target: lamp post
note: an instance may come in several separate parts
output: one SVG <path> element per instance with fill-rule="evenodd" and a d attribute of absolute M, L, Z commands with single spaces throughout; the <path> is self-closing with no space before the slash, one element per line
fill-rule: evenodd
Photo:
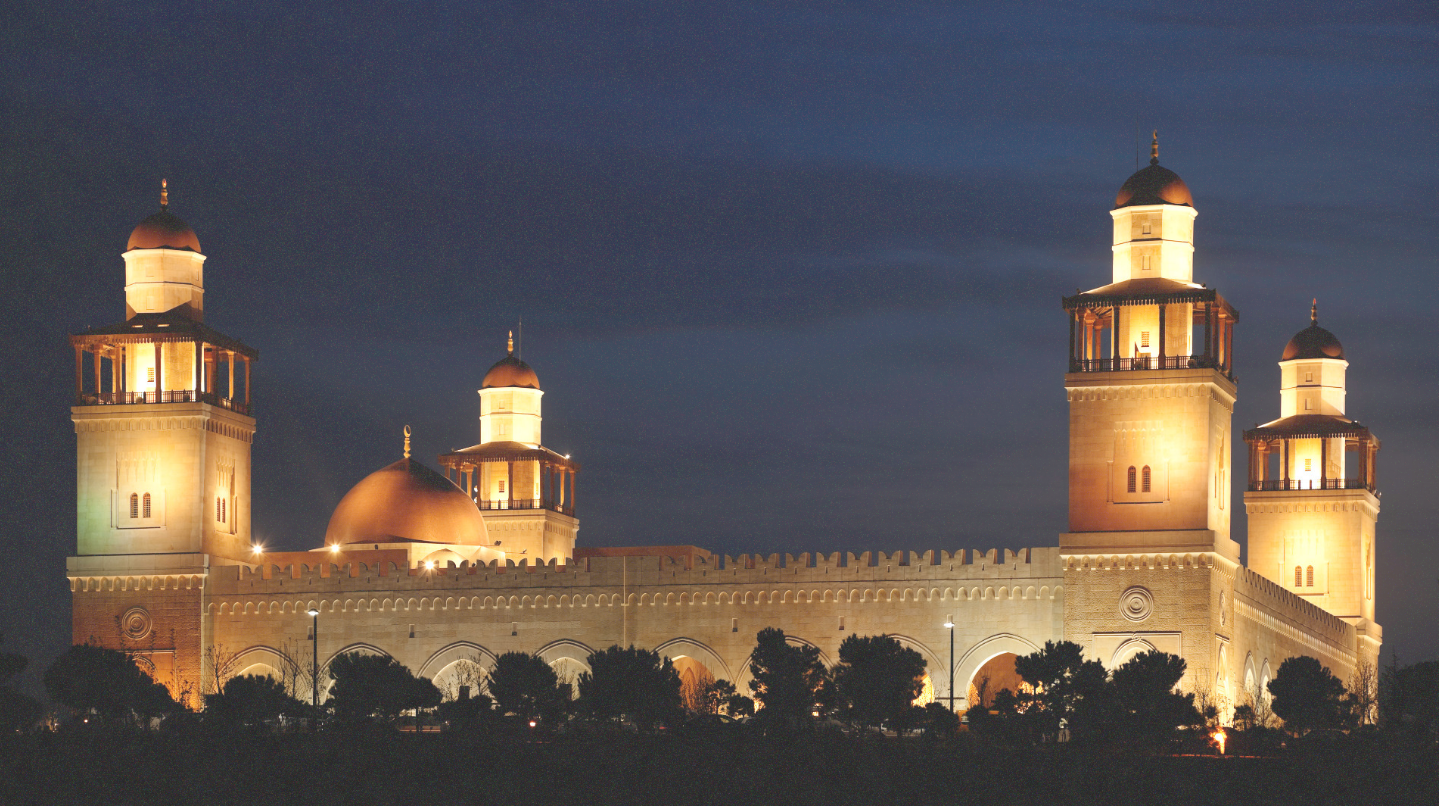
<path fill-rule="evenodd" d="M 955 625 L 951 620 L 947 620 L 942 626 L 949 630 L 949 706 L 951 711 L 954 711 L 954 644 L 954 629 Z"/>
<path fill-rule="evenodd" d="M 312 608 L 307 611 L 312 618 L 312 695 L 311 728 L 312 733 L 316 732 L 318 705 L 318 616 L 320 611 L 316 608 Z"/>

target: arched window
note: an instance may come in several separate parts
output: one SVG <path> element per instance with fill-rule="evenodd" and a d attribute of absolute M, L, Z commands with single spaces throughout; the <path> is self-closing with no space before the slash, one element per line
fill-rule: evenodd
<path fill-rule="evenodd" d="M 1147 493 L 1151 491 L 1151 480 L 1152 476 L 1150 466 L 1145 465 L 1142 469 L 1142 491 Z"/>
<path fill-rule="evenodd" d="M 1314 587 L 1314 567 L 1311 565 L 1306 568 L 1306 587 Z"/>
<path fill-rule="evenodd" d="M 134 519 L 139 517 L 139 498 L 138 494 L 133 493 L 130 497 L 130 518 Z"/>
<path fill-rule="evenodd" d="M 1136 492 L 1136 468 L 1133 466 L 1129 466 L 1127 473 L 1127 490 L 1130 494 Z"/>
<path fill-rule="evenodd" d="M 1303 586 L 1303 572 L 1302 567 L 1296 566 L 1294 570 L 1294 579 L 1295 577 L 1294 586 L 1297 588 Z"/>
<path fill-rule="evenodd" d="M 222 497 L 221 502 L 220 513 L 222 522 L 227 522 L 227 503 Z"/>
<path fill-rule="evenodd" d="M 223 521 L 223 518 L 221 506 L 221 498 L 217 497 L 215 505 L 215 517 L 217 521 Z"/>
<path fill-rule="evenodd" d="M 151 496 L 148 492 L 143 495 L 142 504 L 142 517 L 147 519 L 151 517 Z"/>

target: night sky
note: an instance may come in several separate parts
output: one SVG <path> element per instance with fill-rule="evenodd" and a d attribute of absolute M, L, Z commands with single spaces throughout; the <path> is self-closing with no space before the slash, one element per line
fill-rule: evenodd
<path fill-rule="evenodd" d="M 1113 194 L 1135 167 L 1136 130 L 1160 129 L 1161 162 L 1187 180 L 1197 209 L 1195 275 L 1238 307 L 1234 501 L 1243 495 L 1243 429 L 1278 416 L 1279 353 L 1319 298 L 1320 323 L 1341 338 L 1350 362 L 1348 412 L 1381 437 L 1377 604 L 1386 644 L 1405 663 L 1439 657 L 1439 470 L 1438 233 L 1434 198 L 1439 179 L 1439 18 L 1421 3 L 1222 4 L 1174 11 L 1152 2 L 1085 4 L 598 2 L 543 9 L 539 3 L 68 3 L 8 2 L 0 13 L 0 266 L 6 283 L 0 397 L 3 408 L 3 647 L 45 665 L 70 638 L 64 558 L 75 550 L 72 359 L 65 335 L 124 319 L 122 248 L 133 225 L 157 209 L 159 178 L 170 178 L 172 210 L 195 228 L 206 255 L 206 323 L 257 348 L 254 532 L 271 549 L 315 548 L 338 499 L 364 475 L 400 457 L 402 425 L 411 424 L 421 461 L 478 441 L 478 385 L 523 316 L 523 353 L 544 386 L 544 443 L 582 463 L 577 492 L 581 545 L 695 544 L 723 554 L 1053 546 L 1066 526 L 1065 294 L 1109 282 Z"/>

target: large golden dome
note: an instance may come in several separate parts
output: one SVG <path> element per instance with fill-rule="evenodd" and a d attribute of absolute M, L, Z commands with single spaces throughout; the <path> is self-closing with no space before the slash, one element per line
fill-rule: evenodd
<path fill-rule="evenodd" d="M 1166 204 L 1193 206 L 1193 201 L 1191 193 L 1184 181 L 1174 172 L 1159 166 L 1156 157 L 1150 165 L 1131 175 L 1122 186 L 1116 197 L 1115 209 L 1131 206 Z"/>
<path fill-rule="evenodd" d="M 364 477 L 344 496 L 332 515 L 325 536 L 326 544 L 342 544 L 416 542 L 487 546 L 491 544 L 483 518 L 473 501 L 458 487 L 444 476 L 407 457 Z"/>
<path fill-rule="evenodd" d="M 168 211 L 168 192 L 167 181 L 162 179 L 161 192 L 161 210 L 145 219 L 132 231 L 127 243 L 126 250 L 163 248 L 201 252 L 200 243 L 192 228 L 184 221 Z"/>

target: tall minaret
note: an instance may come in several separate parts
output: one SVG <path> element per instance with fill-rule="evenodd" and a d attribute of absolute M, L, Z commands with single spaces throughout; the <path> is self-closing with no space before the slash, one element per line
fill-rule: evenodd
<path fill-rule="evenodd" d="M 572 557 L 579 522 L 574 516 L 575 479 L 579 464 L 541 445 L 542 393 L 536 372 L 520 358 L 513 331 L 507 340 L 507 354 L 489 369 L 480 385 L 480 444 L 439 456 L 448 476 L 471 495 L 484 516 L 489 535 L 510 558 L 544 562 L 553 559 L 565 560 Z"/>
<path fill-rule="evenodd" d="M 1249 525 L 1248 550 L 1250 568 L 1358 627 L 1372 663 L 1377 659 L 1380 634 L 1374 619 L 1374 573 L 1376 526 L 1380 505 L 1376 490 L 1376 461 L 1380 441 L 1364 426 L 1346 416 L 1346 374 L 1348 366 L 1341 343 L 1332 333 L 1318 325 L 1317 300 L 1311 308 L 1311 325 L 1291 338 L 1281 357 L 1280 418 L 1243 433 L 1249 448 L 1249 476 L 1245 502 Z"/>
<path fill-rule="evenodd" d="M 1086 646 L 1090 656 L 1117 665 L 1134 647 L 1152 647 L 1184 655 L 1197 679 L 1214 674 L 1223 652 L 1210 621 L 1193 617 L 1222 606 L 1223 574 L 1238 566 L 1239 546 L 1230 537 L 1228 489 L 1230 421 L 1236 396 L 1231 347 L 1237 313 L 1215 290 L 1193 282 L 1193 223 L 1196 215 L 1190 191 L 1177 174 L 1159 165 L 1157 133 L 1149 166 L 1131 175 L 1118 192 L 1111 214 L 1114 226 L 1112 283 L 1063 299 L 1070 326 L 1070 350 L 1065 385 L 1069 406 L 1069 531 L 1059 538 L 1066 571 L 1065 637 Z M 1173 576 L 1176 561 L 1194 570 L 1187 582 Z M 1094 569 L 1107 569 L 1103 579 L 1092 576 Z"/>
<path fill-rule="evenodd" d="M 203 325 L 203 256 L 195 232 L 169 210 L 168 187 L 162 182 L 160 211 L 143 220 L 130 235 L 125 252 L 125 321 L 70 336 L 75 358 L 75 404 L 71 411 L 77 437 L 77 548 L 66 564 L 74 596 L 73 638 L 132 652 L 148 662 L 156 678 L 178 691 L 187 683 L 198 685 L 202 669 L 200 599 L 209 566 L 251 560 L 251 446 L 255 429 L 250 381 L 256 350 Z"/>

